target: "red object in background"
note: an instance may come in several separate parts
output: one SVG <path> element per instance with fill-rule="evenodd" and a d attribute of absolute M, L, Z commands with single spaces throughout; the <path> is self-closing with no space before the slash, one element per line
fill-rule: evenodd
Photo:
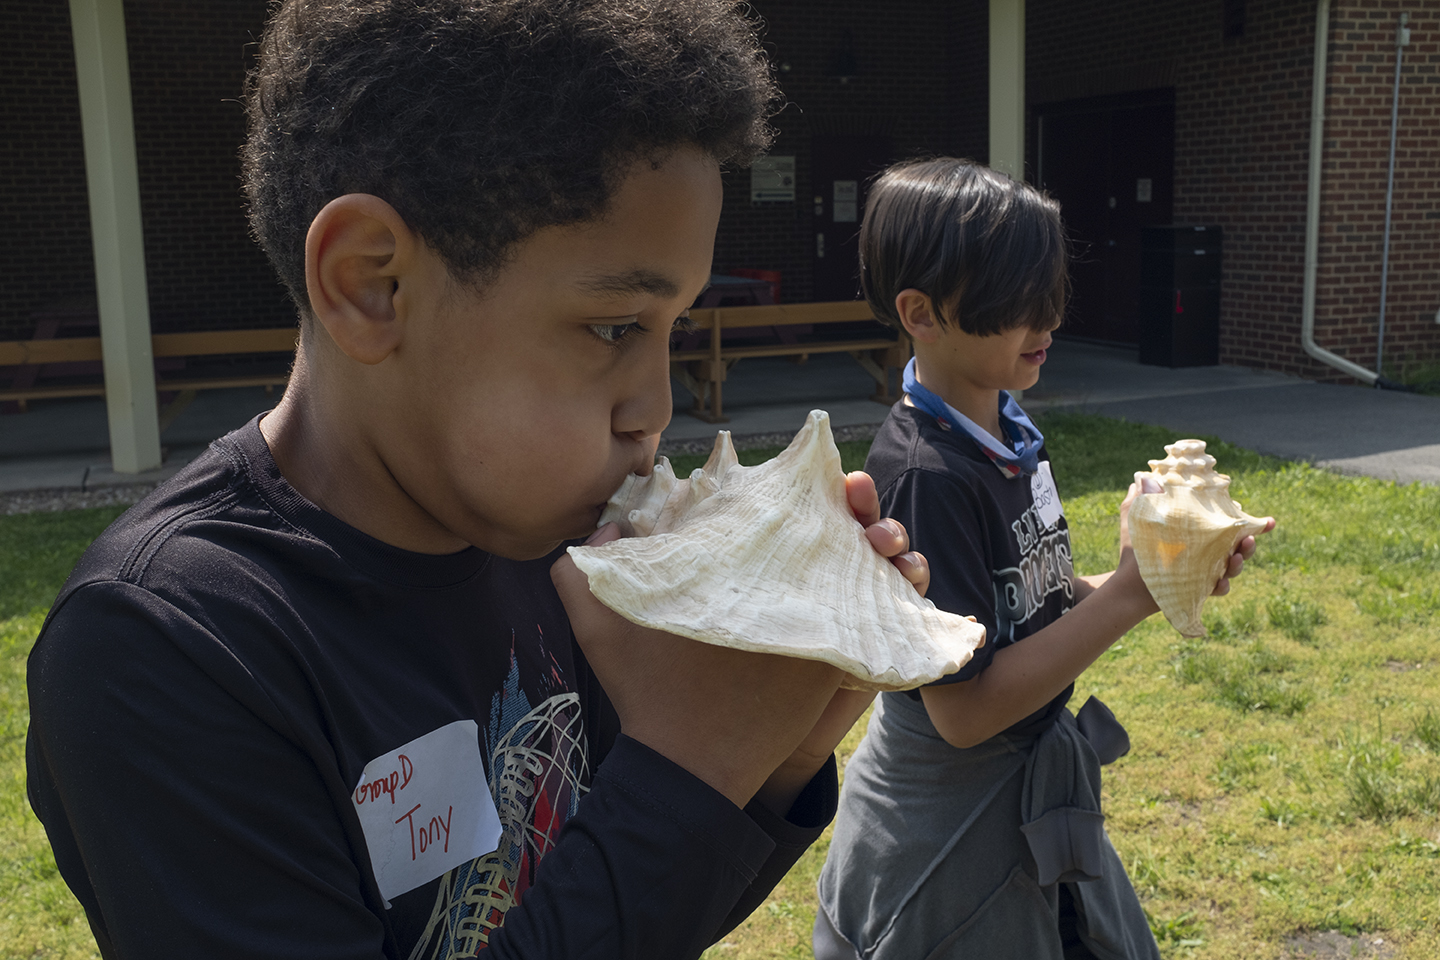
<path fill-rule="evenodd" d="M 756 269 L 750 268 L 734 268 L 727 271 L 727 275 L 764 281 L 770 285 L 772 303 L 780 304 L 781 283 L 782 275 L 780 271 Z"/>

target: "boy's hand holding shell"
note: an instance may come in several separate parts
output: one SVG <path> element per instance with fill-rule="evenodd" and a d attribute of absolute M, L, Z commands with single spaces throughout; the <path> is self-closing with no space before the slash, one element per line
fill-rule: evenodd
<path fill-rule="evenodd" d="M 1215 459 L 1206 453 L 1204 441 L 1188 439 L 1166 445 L 1167 458 L 1148 461 L 1152 471 L 1135 473 L 1135 481 L 1140 493 L 1130 506 L 1128 520 L 1131 541 L 1142 578 L 1167 619 L 1185 637 L 1201 637 L 1206 633 L 1200 615 L 1204 603 L 1230 568 L 1232 557 L 1245 539 L 1272 528 L 1273 519 L 1249 516 L 1229 495 L 1230 477 L 1214 471 Z"/>

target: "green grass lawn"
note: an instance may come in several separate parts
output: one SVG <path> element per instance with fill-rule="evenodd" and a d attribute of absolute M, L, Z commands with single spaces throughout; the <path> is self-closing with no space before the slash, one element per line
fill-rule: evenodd
<path fill-rule="evenodd" d="M 1209 448 L 1233 479 L 1232 493 L 1251 513 L 1280 519 L 1230 596 L 1209 601 L 1207 639 L 1187 642 L 1157 615 L 1127 635 L 1077 682 L 1075 704 L 1096 693 L 1112 707 L 1131 733 L 1132 752 L 1105 770 L 1108 827 L 1146 906 L 1166 957 L 1270 960 L 1286 956 L 1290 938 L 1309 931 L 1337 930 L 1360 950 L 1378 938 L 1400 958 L 1440 958 L 1440 656 L 1440 489 L 1342 476 L 1264 457 L 1212 440 Z M 96 956 L 81 910 L 58 878 L 45 838 L 23 798 L 24 662 L 46 608 L 83 547 L 120 511 L 112 509 L 0 517 L 0 738 L 0 958 Z M 1113 567 L 1118 505 L 1132 475 L 1176 437 L 1161 429 L 1078 415 L 1053 415 L 1043 421 L 1082 574 Z M 815 906 L 814 886 L 828 838 L 818 844 L 750 920 L 707 954 L 708 958 L 806 958 Z M 868 444 L 842 444 L 846 469 L 858 469 Z M 681 476 L 705 458 L 672 457 Z M 742 452 L 742 462 L 757 462 L 777 451 Z"/>
<path fill-rule="evenodd" d="M 93 958 L 99 955 L 81 908 L 59 876 L 45 834 L 25 799 L 24 743 L 29 714 L 25 689 L 25 663 L 47 610 L 68 573 L 90 541 L 124 510 L 120 506 L 59 513 L 24 514 L 0 517 L 0 958 Z"/>
<path fill-rule="evenodd" d="M 1280 520 L 1230 594 L 1206 604 L 1209 639 L 1187 642 L 1157 614 L 1123 638 L 1076 682 L 1075 705 L 1095 693 L 1110 705 L 1131 733 L 1132 752 L 1105 770 L 1108 829 L 1136 885 L 1166 957 L 1271 960 L 1289 955 L 1290 939 L 1310 931 L 1338 930 L 1360 956 L 1379 938 L 1395 957 L 1440 958 L 1440 676 L 1440 489 L 1349 477 L 1265 457 L 1204 437 L 1246 511 Z M 1133 475 L 1177 437 L 1160 428 L 1065 413 L 1041 420 L 1071 528 L 1077 571 L 1092 574 L 1112 568 L 1118 543 L 1118 506 Z M 751 919 L 706 954 L 707 959 L 809 958 L 817 878 L 829 837 L 822 839 Z M 842 749 L 842 759 L 859 742 L 859 726 Z"/>

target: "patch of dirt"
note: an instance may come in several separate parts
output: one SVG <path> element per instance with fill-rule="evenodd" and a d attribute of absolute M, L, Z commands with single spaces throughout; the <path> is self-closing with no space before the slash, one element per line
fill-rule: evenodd
<path fill-rule="evenodd" d="M 1207 815 L 1207 808 L 1201 801 L 1195 800 L 1163 799 L 1160 804 L 1171 813 L 1170 821 L 1181 826 L 1187 826 L 1197 823 L 1203 823 Z M 1220 806 L 1212 802 L 1210 806 L 1218 808 Z M 1169 790 L 1163 792 L 1168 796 Z"/>
<path fill-rule="evenodd" d="M 1391 659 L 1386 661 L 1385 667 L 1391 672 L 1396 673 L 1408 672 L 1421 669 L 1422 663 L 1410 663 Z"/>
<path fill-rule="evenodd" d="M 1356 957 L 1373 958 L 1390 958 L 1396 956 L 1395 947 L 1382 934 L 1370 933 L 1347 936 L 1333 930 L 1324 932 L 1307 932 L 1288 938 L 1286 944 L 1290 951 L 1288 958 L 1352 958 Z"/>

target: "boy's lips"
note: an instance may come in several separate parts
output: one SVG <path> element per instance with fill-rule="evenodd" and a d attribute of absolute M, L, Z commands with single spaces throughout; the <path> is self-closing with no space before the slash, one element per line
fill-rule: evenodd
<path fill-rule="evenodd" d="M 1038 350 L 1022 354 L 1022 357 L 1029 362 L 1036 364 L 1043 364 L 1046 358 L 1046 349 L 1044 348 Z"/>

